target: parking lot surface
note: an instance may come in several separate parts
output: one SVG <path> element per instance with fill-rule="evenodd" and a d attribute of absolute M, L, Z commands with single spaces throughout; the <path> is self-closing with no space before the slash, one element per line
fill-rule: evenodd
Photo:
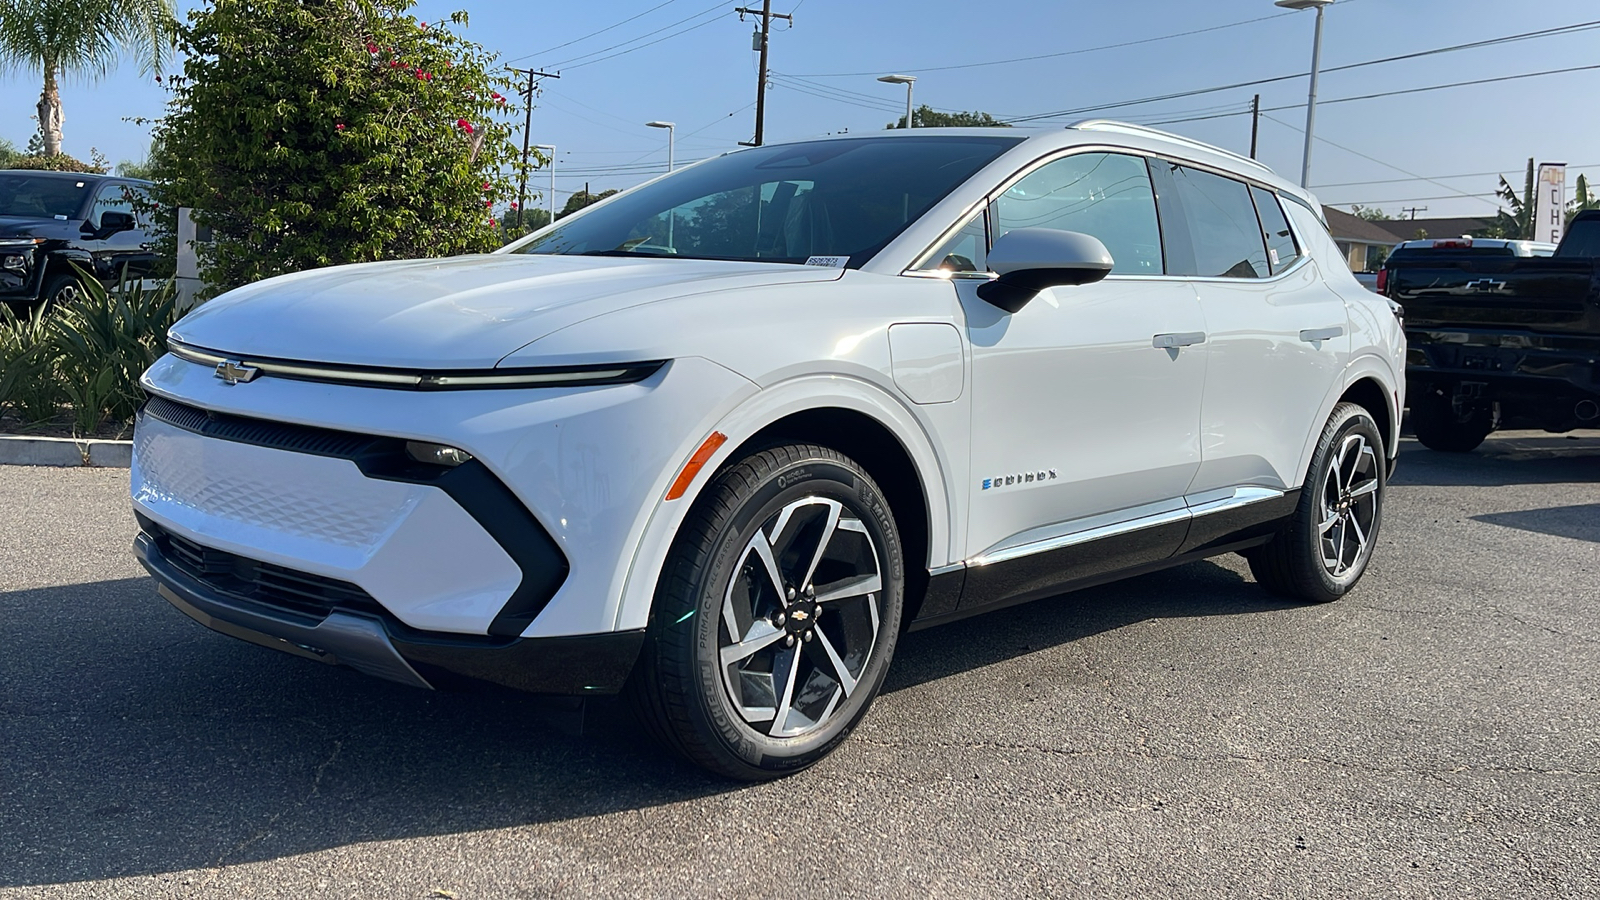
<path fill-rule="evenodd" d="M 561 734 L 516 694 L 429 694 L 275 653 L 206 631 L 164 603 L 132 558 L 126 471 L 0 467 L 0 623 L 0 897 L 368 898 L 1081 896 L 1086 897 L 1598 897 L 1600 882 L 1600 440 L 1521 432 L 1495 436 L 1471 456 L 1440 455 L 1406 442 L 1372 568 L 1354 594 L 1328 607 L 1284 605 L 1259 589 L 1233 555 L 1001 612 L 903 638 L 885 692 L 855 736 L 821 766 L 779 782 L 751 787 L 718 781 L 658 752 L 615 705 L 596 710 L 584 737 Z"/>

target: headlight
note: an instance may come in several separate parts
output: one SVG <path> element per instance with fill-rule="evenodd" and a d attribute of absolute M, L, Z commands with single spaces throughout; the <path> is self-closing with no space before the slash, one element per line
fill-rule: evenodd
<path fill-rule="evenodd" d="M 0 268 L 21 273 L 27 271 L 30 256 L 25 254 L 14 254 L 0 249 Z"/>

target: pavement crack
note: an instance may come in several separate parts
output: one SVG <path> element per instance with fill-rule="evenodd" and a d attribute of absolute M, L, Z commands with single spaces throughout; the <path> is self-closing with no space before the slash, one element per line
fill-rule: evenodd
<path fill-rule="evenodd" d="M 321 782 L 327 769 L 338 759 L 342 750 L 342 742 L 335 741 L 331 755 L 315 768 L 310 789 L 306 794 L 291 805 L 271 815 L 261 828 L 228 851 L 219 856 L 211 868 L 215 872 L 225 868 L 227 859 L 237 855 L 247 847 L 265 839 L 272 831 L 277 822 L 287 814 L 302 808 L 310 801 L 319 795 Z"/>
<path fill-rule="evenodd" d="M 1588 636 L 1560 630 L 1526 619 L 1499 606 L 1492 605 L 1488 607 L 1496 613 L 1519 623 L 1527 627 L 1544 631 L 1554 635 L 1566 637 L 1594 644 L 1600 644 L 1600 640 Z"/>

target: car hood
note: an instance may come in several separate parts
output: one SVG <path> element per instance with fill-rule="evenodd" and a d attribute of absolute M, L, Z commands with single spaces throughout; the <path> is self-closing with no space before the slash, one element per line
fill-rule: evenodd
<path fill-rule="evenodd" d="M 499 254 L 444 259 L 374 263 L 319 269 L 270 279 L 226 293 L 185 316 L 169 333 L 178 341 L 224 354 L 352 365 L 434 369 L 489 368 L 520 348 L 560 328 L 627 307 L 711 291 L 754 289 L 779 284 L 836 280 L 844 270 L 796 265 L 665 258 L 644 259 L 540 255 Z"/>
<path fill-rule="evenodd" d="M 60 238 L 67 230 L 68 221 L 42 217 L 0 216 L 0 240 L 37 237 L 46 238 Z"/>

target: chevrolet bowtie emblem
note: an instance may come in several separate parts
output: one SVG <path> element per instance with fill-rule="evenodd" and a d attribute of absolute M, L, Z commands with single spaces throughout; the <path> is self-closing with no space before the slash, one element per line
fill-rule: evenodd
<path fill-rule="evenodd" d="M 791 614 L 791 618 L 801 621 L 805 621 L 809 617 L 807 611 L 796 609 Z"/>
<path fill-rule="evenodd" d="M 258 376 L 259 368 L 244 365 L 237 361 L 228 360 L 216 365 L 215 376 L 223 380 L 230 385 L 250 382 Z"/>

